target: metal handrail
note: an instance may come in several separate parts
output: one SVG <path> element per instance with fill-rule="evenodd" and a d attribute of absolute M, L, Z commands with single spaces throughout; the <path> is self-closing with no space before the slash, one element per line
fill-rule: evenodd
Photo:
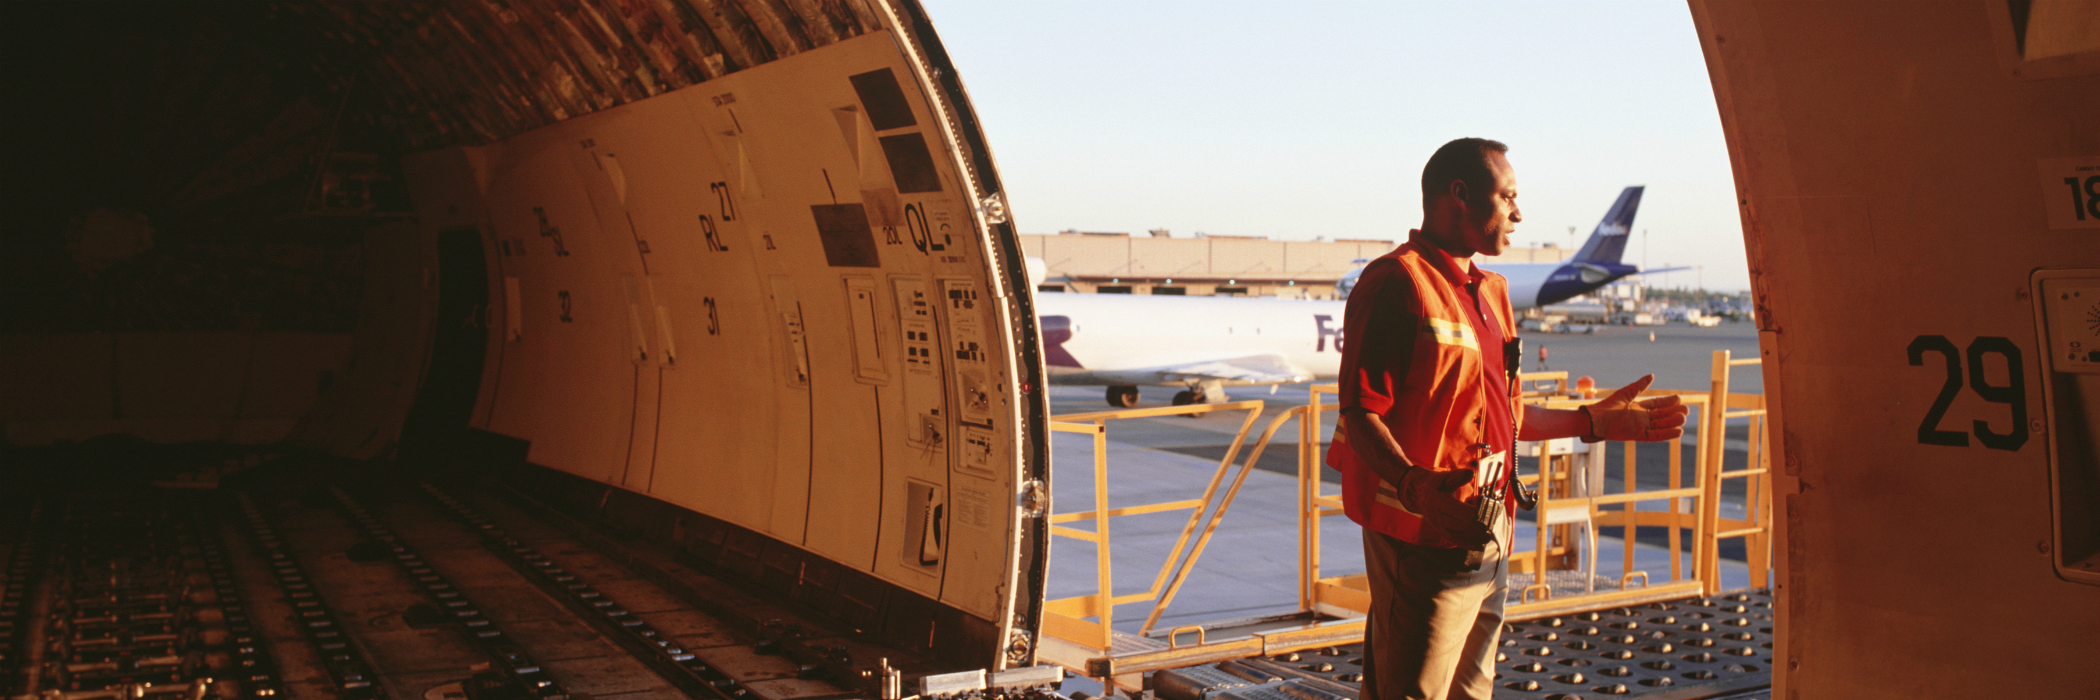
<path fill-rule="evenodd" d="M 1052 534 L 1096 543 L 1097 564 L 1101 573 L 1097 593 L 1047 602 L 1050 607 L 1101 619 L 1097 648 L 1107 649 L 1112 641 L 1113 605 L 1151 600 L 1154 604 L 1138 634 L 1148 635 L 1181 589 L 1252 470 L 1278 432 L 1291 420 L 1301 420 L 1310 412 L 1307 406 L 1292 407 L 1275 416 L 1243 460 L 1236 460 L 1248 433 L 1265 402 L 1257 401 L 1088 413 L 1053 417 L 1053 430 L 1088 433 L 1096 435 L 1096 507 L 1088 511 L 1052 515 Z M 1100 508 L 1106 501 L 1106 471 L 1105 448 L 1106 421 L 1129 418 L 1196 414 L 1235 409 L 1250 409 L 1247 417 L 1200 498 L 1116 508 Z M 1107 518 L 1184 509 L 1193 511 L 1152 586 L 1143 593 L 1117 596 L 1113 592 L 1109 563 L 1112 546 L 1107 527 Z M 1094 519 L 1097 530 L 1090 532 L 1056 525 Z M 1220 486 L 1235 461 L 1240 461 L 1238 473 L 1220 497 Z M 1301 451 L 1308 431 L 1301 429 Z M 1092 420 L 1091 425 L 1077 420 Z"/>
<path fill-rule="evenodd" d="M 1644 588 L 1650 582 L 1646 572 L 1634 569 L 1635 528 L 1652 520 L 1660 520 L 1668 526 L 1671 566 L 1668 582 L 1684 581 L 1682 561 L 1680 515 L 1692 515 L 1691 536 L 1694 542 L 1704 541 L 1705 528 L 1696 513 L 1679 513 L 1680 499 L 1691 498 L 1698 504 L 1706 503 L 1705 491 L 1701 486 L 1682 486 L 1682 438 L 1669 440 L 1668 489 L 1639 491 L 1637 475 L 1636 442 L 1621 441 L 1625 489 L 1622 493 L 1593 495 L 1582 498 L 1552 498 L 1542 485 L 1539 490 L 1540 510 L 1555 501 L 1586 501 L 1591 511 L 1591 527 L 1600 528 L 1616 524 L 1622 526 L 1623 556 L 1620 584 L 1623 591 L 1629 574 L 1640 573 Z M 1548 525 L 1538 521 L 1534 552 L 1512 554 L 1513 567 L 1521 559 L 1529 557 L 1533 571 L 1543 580 Z M 1688 406 L 1696 407 L 1711 404 L 1711 396 L 1707 394 L 1651 389 L 1640 393 L 1641 397 L 1676 396 Z M 1593 399 L 1558 398 L 1528 402 L 1547 408 L 1569 409 L 1592 403 Z M 1546 445 L 1541 442 L 1536 475 L 1525 477 L 1526 481 L 1545 482 L 1549 463 Z M 1664 501 L 1666 506 L 1661 512 L 1647 511 L 1644 516 L 1633 504 L 1646 501 Z M 1626 504 L 1622 510 L 1604 511 L 1598 507 L 1613 504 Z M 1592 593 L 1573 598 L 1609 595 Z M 1544 599 L 1552 598 L 1548 588 Z M 1694 472 L 1704 474 L 1702 467 Z"/>
<path fill-rule="evenodd" d="M 1737 537 L 1745 538 L 1753 586 L 1768 578 L 1770 557 L 1768 551 L 1771 529 L 1769 424 L 1763 396 L 1743 397 L 1755 406 L 1742 410 L 1729 410 L 1740 396 L 1730 393 L 1732 367 L 1761 364 L 1762 358 L 1733 359 L 1730 350 L 1716 350 L 1712 356 L 1712 400 L 1701 423 L 1701 431 L 1712 435 L 1711 444 L 1701 443 L 1701 462 L 1711 466 L 1712 475 L 1702 481 L 1708 498 L 1702 498 L 1701 526 L 1714 534 L 1701 541 L 1695 566 L 1708 594 L 1719 593 L 1719 540 Z M 1726 421 L 1735 418 L 1751 419 L 1746 469 L 1724 470 Z M 1730 478 L 1745 478 L 1745 520 L 1724 520 L 1719 517 L 1719 504 L 1723 481 Z M 1723 531 L 1723 524 L 1737 526 Z"/>
<path fill-rule="evenodd" d="M 1708 482 L 1720 476 L 1738 476 L 1735 472 L 1722 472 L 1713 466 L 1707 452 L 1718 439 L 1706 440 L 1705 430 L 1714 421 L 1701 421 L 1701 446 L 1692 484 L 1683 483 L 1682 438 L 1670 441 L 1669 482 L 1665 489 L 1639 490 L 1634 442 L 1622 442 L 1626 488 L 1624 493 L 1555 498 L 1542 493 L 1542 509 L 1545 501 L 1586 506 L 1592 510 L 1592 527 L 1620 526 L 1626 546 L 1619 591 L 1528 602 L 1512 607 L 1511 615 L 1519 615 L 1531 608 L 1563 607 L 1585 599 L 1622 599 L 1629 593 L 1623 588 L 1637 578 L 1645 588 L 1651 576 L 1634 568 L 1634 528 L 1645 525 L 1666 525 L 1669 531 L 1671 571 L 1661 591 L 1672 591 L 1689 586 L 1693 593 L 1711 586 L 1714 577 L 1703 568 L 1699 551 L 1721 531 L 1720 524 L 1701 517 L 1710 502 Z M 1300 549 L 1300 612 L 1319 612 L 1338 583 L 1356 576 L 1327 579 L 1320 577 L 1319 531 L 1321 518 L 1342 513 L 1339 495 L 1319 492 L 1317 446 L 1300 451 L 1307 461 L 1301 463 L 1299 491 Z M 1641 393 L 1641 397 L 1677 396 L 1691 408 L 1709 416 L 1717 402 L 1713 393 L 1650 389 Z M 1539 547 L 1532 551 L 1511 553 L 1513 566 L 1544 570 L 1545 529 L 1556 526 L 1540 524 Z M 1534 395 L 1525 402 L 1550 408 L 1572 408 L 1595 401 L 1561 396 Z M 1315 385 L 1310 392 L 1311 417 L 1323 411 L 1322 394 L 1339 393 L 1336 385 Z M 1687 536 L 1702 547 L 1694 547 L 1691 578 L 1687 579 L 1682 543 Z M 1630 504 L 1658 500 L 1668 504 L 1662 511 L 1640 511 Z M 1544 468 L 1522 478 L 1527 483 L 1538 484 L 1551 477 Z M 1602 511 L 1602 507 L 1627 503 L 1623 510 Z M 1548 590 L 1533 591 L 1531 597 L 1550 596 Z M 1683 498 L 1692 500 L 1690 511 L 1683 510 Z M 1723 411 L 1733 417 L 1744 411 Z M 1743 524 L 1730 520 L 1728 526 Z"/>
<path fill-rule="evenodd" d="M 1051 534 L 1096 543 L 1097 593 L 1045 602 L 1046 633 L 1106 651 L 1113 641 L 1113 606 L 1147 599 L 1158 601 L 1170 574 L 1181 560 L 1197 524 L 1201 522 L 1225 475 L 1243 447 L 1245 438 L 1266 405 L 1261 399 L 1235 402 L 1119 410 L 1052 416 L 1053 431 L 1087 433 L 1093 435 L 1095 497 L 1093 510 L 1051 516 Z M 1201 498 L 1108 509 L 1106 438 L 1108 420 L 1179 415 L 1196 415 L 1229 410 L 1249 411 Z M 1118 596 L 1113 591 L 1109 518 L 1186 509 L 1192 511 L 1171 553 L 1145 593 Z M 1096 526 L 1092 532 L 1057 525 L 1091 519 Z M 1098 625 L 1075 618 L 1098 617 Z"/>
<path fill-rule="evenodd" d="M 1325 450 L 1323 413 L 1334 406 L 1324 396 L 1340 393 L 1337 384 L 1311 385 L 1308 405 L 1290 408 L 1272 418 L 1243 462 L 1239 457 L 1262 406 L 1260 401 L 1107 411 L 1053 417 L 1052 430 L 1093 435 L 1095 463 L 1095 506 L 1087 511 L 1052 515 L 1052 534 L 1097 543 L 1098 592 L 1047 602 L 1044 633 L 1106 654 L 1086 661 L 1092 677 L 1186 664 L 1191 659 L 1274 653 L 1346 642 L 1361 634 L 1369 599 L 1364 574 L 1321 577 L 1321 520 L 1344 512 L 1339 493 L 1324 493 L 1319 471 Z M 1644 491 L 1639 488 L 1636 443 L 1622 441 L 1625 493 L 1553 497 L 1545 484 L 1556 476 L 1547 459 L 1523 481 L 1540 485 L 1542 503 L 1589 508 L 1591 528 L 1621 527 L 1625 558 L 1616 590 L 1554 598 L 1550 587 L 1535 584 L 1522 593 L 1525 601 L 1508 608 L 1510 620 L 1570 612 L 1597 606 L 1630 605 L 1719 590 L 1718 539 L 1751 537 L 1752 577 L 1769 570 L 1769 554 L 1762 552 L 1771 535 L 1769 415 L 1761 396 L 1728 394 L 1728 368 L 1759 363 L 1758 359 L 1734 360 L 1722 351 L 1715 353 L 1715 381 L 1707 392 L 1645 390 L 1642 397 L 1676 395 L 1700 415 L 1692 483 L 1685 483 L 1682 438 L 1670 441 L 1667 487 Z M 1192 647 L 1181 642 L 1190 626 L 1176 627 L 1164 650 L 1110 654 L 1114 605 L 1150 601 L 1154 604 L 1139 632 L 1148 636 L 1180 591 L 1267 446 L 1289 421 L 1298 420 L 1299 613 L 1312 622 L 1293 630 L 1211 642 L 1200 634 Z M 1200 498 L 1120 507 L 1108 506 L 1106 446 L 1108 420 L 1198 414 L 1237 409 L 1250 410 Z M 1112 594 L 1109 518 L 1190 509 L 1178 539 L 1148 591 L 1119 596 Z M 1633 569 L 1637 527 L 1661 525 L 1668 529 L 1669 579 L 1650 582 L 1651 573 Z M 1723 469 L 1727 420 L 1751 420 L 1749 463 L 1743 469 Z M 1751 486 L 1744 521 L 1719 517 L 1722 480 L 1745 477 Z M 1551 527 L 1540 519 L 1536 551 L 1511 553 L 1511 565 L 1544 573 L 1548 554 L 1567 550 L 1545 547 Z M 1562 395 L 1526 394 L 1526 404 L 1570 409 L 1593 401 Z M 1691 573 L 1687 576 L 1682 543 L 1690 536 Z M 1665 501 L 1663 510 L 1640 510 L 1635 503 Z M 1089 520 L 1096 524 L 1092 532 L 1065 525 Z M 1224 476 L 1237 462 L 1240 469 L 1228 486 Z M 1565 387 L 1566 372 L 1547 377 Z M 1098 625 L 1075 617 L 1098 617 Z"/>
<path fill-rule="evenodd" d="M 1568 372 L 1564 371 L 1526 373 L 1518 372 L 1519 399 L 1547 396 L 1564 396 L 1568 394 Z M 1527 390 L 1523 388 L 1543 381 L 1551 381 L 1555 383 L 1555 388 L 1550 390 Z"/>
<path fill-rule="evenodd" d="M 1149 634 L 1186 580 L 1187 575 L 1215 532 L 1224 514 L 1272 438 L 1285 423 L 1295 418 L 1300 418 L 1309 413 L 1309 407 L 1300 406 L 1287 409 L 1274 418 L 1254 447 L 1218 506 L 1213 512 L 1202 534 L 1173 576 L 1167 589 L 1140 628 L 1140 635 Z M 1210 495 L 1206 491 L 1206 501 Z"/>

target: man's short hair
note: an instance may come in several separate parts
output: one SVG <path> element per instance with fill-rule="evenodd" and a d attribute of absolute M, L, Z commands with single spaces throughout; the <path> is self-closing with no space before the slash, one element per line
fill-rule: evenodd
<path fill-rule="evenodd" d="M 1492 191 L 1492 175 L 1488 163 L 1490 153 L 1506 153 L 1509 147 L 1498 141 L 1480 138 L 1459 138 L 1444 144 L 1430 158 L 1424 169 L 1421 180 L 1424 211 L 1429 210 L 1439 196 L 1448 191 L 1448 184 L 1454 180 L 1466 182 L 1469 195 L 1475 201 L 1483 201 Z"/>

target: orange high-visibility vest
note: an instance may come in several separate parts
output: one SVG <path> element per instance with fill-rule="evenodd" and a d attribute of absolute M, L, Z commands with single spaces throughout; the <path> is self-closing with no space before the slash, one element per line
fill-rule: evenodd
<path fill-rule="evenodd" d="M 1378 418 L 1384 422 L 1408 458 L 1418 467 L 1440 471 L 1470 468 L 1489 453 L 1510 450 L 1511 444 L 1484 448 L 1485 412 L 1489 410 L 1488 381 L 1510 382 L 1507 377 L 1484 377 L 1483 352 L 1504 352 L 1501 347 L 1483 348 L 1469 318 L 1472 307 L 1462 283 L 1456 283 L 1412 241 L 1385 255 L 1401 266 L 1384 284 L 1412 283 L 1420 308 L 1412 309 L 1420 324 L 1413 334 L 1412 362 L 1406 370 L 1405 391 L 1395 397 L 1392 409 Z M 1342 472 L 1345 514 L 1362 526 L 1415 544 L 1443 547 L 1458 546 L 1423 532 L 1421 516 L 1402 507 L 1395 486 L 1383 480 L 1356 456 L 1339 421 L 1329 450 L 1329 464 Z M 1495 315 L 1506 339 L 1517 337 L 1505 277 L 1484 270 L 1478 297 Z M 1522 429 L 1518 387 L 1510 383 L 1509 394 L 1514 428 Z M 1344 367 L 1342 381 L 1350 381 L 1351 367 Z M 1361 329 L 1347 329 L 1344 337 L 1352 337 Z"/>

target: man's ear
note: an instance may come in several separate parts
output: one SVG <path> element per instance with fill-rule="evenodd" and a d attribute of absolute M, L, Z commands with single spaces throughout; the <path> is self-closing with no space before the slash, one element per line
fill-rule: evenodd
<path fill-rule="evenodd" d="M 1463 179 L 1454 179 L 1447 186 L 1448 194 L 1454 197 L 1462 212 L 1469 204 L 1469 192 L 1467 184 Z"/>

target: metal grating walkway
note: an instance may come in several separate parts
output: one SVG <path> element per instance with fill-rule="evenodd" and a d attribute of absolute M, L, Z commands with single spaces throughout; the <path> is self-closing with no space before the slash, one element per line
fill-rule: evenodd
<path fill-rule="evenodd" d="M 1773 621 L 1772 600 L 1764 591 L 1684 599 L 1505 624 L 1498 658 L 1495 698 L 1565 700 L 1625 697 L 1658 700 L 1720 699 L 1751 700 L 1769 698 Z M 1256 700 L 1284 696 L 1299 699 L 1355 698 L 1362 671 L 1361 643 L 1157 672 L 1153 684 L 1162 700 Z"/>

